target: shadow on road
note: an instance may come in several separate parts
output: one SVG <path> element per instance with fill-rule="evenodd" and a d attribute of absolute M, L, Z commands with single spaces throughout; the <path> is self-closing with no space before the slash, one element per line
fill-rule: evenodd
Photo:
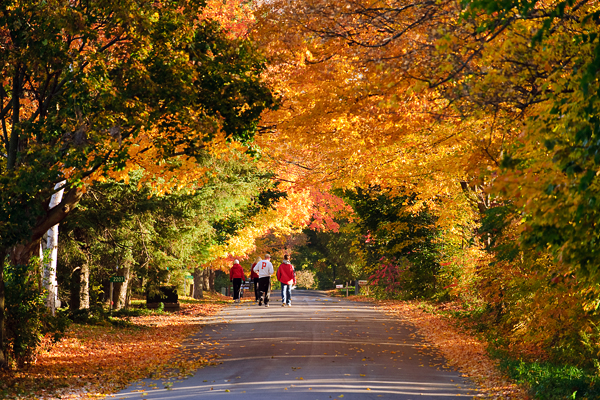
<path fill-rule="evenodd" d="M 247 302 L 229 307 L 207 322 L 203 329 L 185 343 L 184 352 L 189 358 L 215 351 L 220 353 L 219 364 L 200 369 L 194 376 L 184 380 L 143 381 L 116 395 L 115 398 L 166 399 L 192 399 L 221 396 L 239 399 L 405 399 L 446 399 L 456 397 L 466 398 L 476 394 L 476 390 L 456 372 L 446 367 L 444 360 L 416 334 L 414 327 L 400 320 L 391 318 L 370 304 L 347 301 L 343 299 L 327 297 L 326 293 L 315 291 L 294 291 L 291 307 L 281 307 L 279 293 L 273 292 L 271 307 L 260 307 L 253 303 Z"/>

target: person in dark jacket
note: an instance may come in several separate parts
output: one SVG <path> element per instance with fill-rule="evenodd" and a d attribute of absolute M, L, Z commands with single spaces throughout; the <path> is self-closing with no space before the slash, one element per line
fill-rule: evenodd
<path fill-rule="evenodd" d="M 289 260 L 289 255 L 286 254 L 283 261 L 278 268 L 276 275 L 280 283 L 281 281 L 282 299 L 282 306 L 291 306 L 291 290 L 292 286 L 296 284 L 296 278 L 294 269 L 292 265 Z"/>
<path fill-rule="evenodd" d="M 254 267 L 255 267 L 257 263 L 261 261 L 261 257 L 257 257 L 255 263 L 253 263 L 251 267 L 250 278 L 253 282 L 254 283 L 255 301 L 258 302 L 259 300 L 259 277 L 258 273 L 254 271 Z"/>
<path fill-rule="evenodd" d="M 233 298 L 235 303 L 240 303 L 240 292 L 242 283 L 245 278 L 244 272 L 238 260 L 235 260 L 230 270 L 230 280 L 233 284 Z"/>

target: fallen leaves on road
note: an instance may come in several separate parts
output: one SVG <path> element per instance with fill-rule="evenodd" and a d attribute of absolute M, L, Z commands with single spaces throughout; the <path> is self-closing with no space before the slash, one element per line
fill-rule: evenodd
<path fill-rule="evenodd" d="M 500 372 L 495 361 L 488 356 L 485 342 L 477 339 L 456 327 L 449 318 L 439 314 L 427 312 L 419 306 L 419 302 L 393 301 L 386 301 L 377 303 L 387 312 L 413 324 L 424 338 L 438 349 L 448 361 L 449 365 L 456 368 L 480 387 L 479 396 L 491 399 L 528 399 L 529 397 L 526 390 L 512 382 Z"/>
<path fill-rule="evenodd" d="M 0 375 L 0 394 L 7 398 L 64 399 L 79 398 L 83 395 L 94 397 L 108 394 L 123 388 L 133 381 L 150 376 L 161 377 L 176 370 L 178 374 L 186 374 L 210 361 L 210 355 L 206 354 L 193 360 L 181 358 L 183 340 L 198 329 L 206 317 L 215 314 L 224 306 L 208 299 L 202 303 L 190 304 L 181 304 L 181 311 L 169 314 L 132 317 L 128 320 L 134 325 L 127 327 L 116 327 L 112 325 L 72 325 L 63 339 L 38 356 L 37 363 L 19 371 L 13 371 Z"/>

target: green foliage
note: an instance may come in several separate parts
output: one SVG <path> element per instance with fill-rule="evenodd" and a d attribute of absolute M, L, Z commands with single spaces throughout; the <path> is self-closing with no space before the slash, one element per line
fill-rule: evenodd
<path fill-rule="evenodd" d="M 600 353 L 598 325 L 600 321 L 597 305 L 597 291 L 584 280 L 578 279 L 568 265 L 555 262 L 550 251 L 532 251 L 529 242 L 519 240 L 523 236 L 529 236 L 529 232 L 523 233 L 528 224 L 522 221 L 522 214 L 514 204 L 492 206 L 484 216 L 479 233 L 487 245 L 488 256 L 481 259 L 476 272 L 478 294 L 487 307 L 480 320 L 493 335 L 502 336 L 505 348 L 513 347 L 525 343 L 535 346 L 554 362 L 586 368 L 599 368 Z"/>
<path fill-rule="evenodd" d="M 268 190 L 269 178 L 255 169 L 252 160 L 213 160 L 206 158 L 205 163 L 211 165 L 215 173 L 204 185 L 192 193 L 176 192 L 155 197 L 148 186 L 138 184 L 144 173 L 140 171 L 131 174 L 130 182 L 122 183 L 111 181 L 93 186 L 80 203 L 79 208 L 62 227 L 59 272 L 63 280 L 82 264 L 87 263 L 90 268 L 91 286 L 103 291 L 94 296 L 101 303 L 108 290 L 102 286 L 110 276 L 128 268 L 132 277 L 131 287 L 133 291 L 142 294 L 164 284 L 181 285 L 189 269 L 209 261 L 207 254 L 208 248 L 223 236 L 219 222 L 226 218 L 235 222 L 238 215 L 243 221 L 246 210 L 255 208 L 261 192 Z"/>
<path fill-rule="evenodd" d="M 516 43 L 510 50 L 522 48 L 507 57 L 516 60 L 502 68 L 511 68 L 510 75 L 541 89 L 532 94 L 528 111 L 522 111 L 527 117 L 514 122 L 523 125 L 523 139 L 503 148 L 502 176 L 495 184 L 497 191 L 516 204 L 516 212 L 520 214 L 527 227 L 523 230 L 519 241 L 531 251 L 549 251 L 557 264 L 564 264 L 582 280 L 587 280 L 592 285 L 598 285 L 600 278 L 597 222 L 600 215 L 600 183 L 598 179 L 600 160 L 600 56 L 599 25 L 600 11 L 590 3 L 579 3 L 569 0 L 550 3 L 509 0 L 501 1 L 476 0 L 463 2 L 468 13 L 478 14 L 483 30 L 490 35 L 505 30 L 521 33 L 526 45 Z M 522 70 L 517 74 L 513 68 L 523 61 L 539 71 L 535 74 Z M 540 57 L 532 61 L 532 54 Z M 514 184 L 504 184 L 510 179 Z"/>
<path fill-rule="evenodd" d="M 222 271 L 217 270 L 215 273 L 214 288 L 215 286 L 216 291 L 220 292 L 222 287 L 226 288 L 230 287 L 232 284 L 229 279 L 229 274 Z"/>
<path fill-rule="evenodd" d="M 358 189 L 342 193 L 345 200 L 353 207 L 355 214 L 352 221 L 339 221 L 340 227 L 339 232 L 321 232 L 309 230 L 304 231 L 308 244 L 299 248 L 295 257 L 299 270 L 312 270 L 320 289 L 330 289 L 337 283 L 370 277 L 382 285 L 375 287 L 373 293 L 379 297 L 400 298 L 432 297 L 439 289 L 437 285 L 437 276 L 439 272 L 436 219 L 424 206 L 415 212 L 416 199 L 414 195 L 393 196 L 375 187 L 367 189 Z"/>
<path fill-rule="evenodd" d="M 252 220 L 252 217 L 258 214 L 261 210 L 271 208 L 279 200 L 287 197 L 287 193 L 277 189 L 277 183 L 272 187 L 267 187 L 261 191 L 259 195 L 248 206 L 229 213 L 223 218 L 216 221 L 212 224 L 216 233 L 216 241 L 219 243 L 225 243 L 239 231 L 245 227 L 248 222 Z M 271 173 L 260 176 L 265 179 L 274 178 Z M 237 179 L 244 179 L 242 174 L 233 175 Z"/>
<path fill-rule="evenodd" d="M 271 280 L 271 283 L 272 291 L 274 291 L 276 292 L 281 290 L 281 282 L 279 282 L 274 276 Z"/>
<path fill-rule="evenodd" d="M 436 219 L 424 205 L 417 211 L 412 210 L 417 202 L 415 195 L 392 196 L 375 187 L 367 189 L 358 189 L 344 193 L 347 199 L 354 209 L 358 217 L 356 225 L 361 236 L 357 237 L 353 245 L 353 251 L 361 256 L 366 265 L 366 272 L 371 276 L 375 276 L 391 265 L 395 276 L 394 282 L 400 286 L 381 291 L 383 296 L 386 293 L 393 298 L 401 294 L 404 298 L 432 297 L 438 289 L 436 285 L 439 271 L 438 252 L 436 241 L 437 231 L 435 224 Z M 404 268 L 398 268 L 401 262 Z"/>
<path fill-rule="evenodd" d="M 307 239 L 307 244 L 299 247 L 295 252 L 294 261 L 297 271 L 309 271 L 313 273 L 314 285 L 321 290 L 326 290 L 335 287 L 336 283 L 354 280 L 362 273 L 360 269 L 361 260 L 356 257 L 350 251 L 351 246 L 356 234 L 347 229 L 348 226 L 346 222 L 342 222 L 342 227 L 339 232 L 323 232 L 306 229 L 304 233 Z"/>
<path fill-rule="evenodd" d="M 51 335 L 53 341 L 58 341 L 68 325 L 66 314 L 63 310 L 58 310 L 56 316 L 52 316 L 45 304 L 46 294 L 38 287 L 35 263 L 28 265 L 5 265 L 5 284 L 6 296 L 5 311 L 7 326 L 7 347 L 17 366 L 22 367 L 25 363 L 34 361 L 42 339 L 46 335 Z"/>
<path fill-rule="evenodd" d="M 103 1 L 31 0 L 8 0 L 0 2 L 0 76 L 0 119 L 2 123 L 0 171 L 0 259 L 17 246 L 22 246 L 19 263 L 26 264 L 41 236 L 51 226 L 62 221 L 76 206 L 89 175 L 124 170 L 133 152 L 129 152 L 132 142 L 141 147 L 140 155 L 149 150 L 154 152 L 152 163 L 154 178 L 161 175 L 161 168 L 176 169 L 177 165 L 168 161 L 178 156 L 192 157 L 201 162 L 206 159 L 209 142 L 223 134 L 230 141 L 249 142 L 253 137 L 261 112 L 274 105 L 274 98 L 262 79 L 265 64 L 252 44 L 246 38 L 233 38 L 217 22 L 198 18 L 207 4 L 202 0 L 148 1 L 128 0 Z M 202 245 L 194 246 L 192 235 L 183 235 L 188 241 L 174 243 L 175 230 L 167 217 L 158 223 L 141 219 L 140 209 L 156 207 L 149 202 L 132 202 L 134 187 L 123 188 L 113 182 L 95 192 L 110 198 L 113 209 L 105 208 L 88 221 L 80 220 L 81 226 L 73 237 L 71 268 L 79 261 L 96 268 L 92 271 L 93 287 L 100 289 L 103 280 L 117 269 L 150 268 L 150 260 L 167 268 L 182 263 L 191 253 L 200 254 Z M 63 206 L 50 211 L 46 207 L 56 182 L 67 181 Z M 154 248 L 146 247 L 150 234 L 159 242 Z M 159 204 L 169 211 L 171 197 Z M 156 273 L 156 280 L 166 279 L 162 270 Z M 100 301 L 101 289 L 91 293 Z M 137 212 L 131 218 L 127 212 L 135 208 Z M 173 211 L 183 215 L 184 206 Z"/>
<path fill-rule="evenodd" d="M 600 386 L 597 385 L 598 381 L 598 376 L 596 371 L 583 369 L 578 367 L 566 365 L 558 365 L 546 362 L 527 362 L 522 360 L 506 359 L 502 359 L 500 365 L 509 375 L 513 379 L 517 382 L 528 386 L 535 399 L 550 400 L 575 399 L 592 399 L 600 397 Z"/>
<path fill-rule="evenodd" d="M 2 81 L 0 118 L 5 129 L 0 138 L 8 158 L 0 159 L 0 183 L 3 187 L 0 211 L 0 220 L 9 222 L 0 225 L 0 250 L 30 239 L 32 229 L 46 211 L 43 203 L 50 197 L 55 183 L 64 179 L 64 172 L 69 171 L 68 188 L 81 187 L 85 178 L 95 171 L 123 170 L 130 155 L 129 141 L 144 132 L 154 132 L 143 145 L 157 149 L 157 162 L 182 154 L 200 159 L 205 156 L 206 144 L 223 130 L 228 139 L 246 142 L 253 138 L 261 111 L 274 105 L 274 98 L 261 79 L 264 63 L 249 40 L 232 38 L 214 21 L 196 19 L 205 5 L 204 0 L 147 2 L 124 0 L 106 2 L 9 0 L 0 3 L 0 28 L 3 32 L 0 59 Z"/>

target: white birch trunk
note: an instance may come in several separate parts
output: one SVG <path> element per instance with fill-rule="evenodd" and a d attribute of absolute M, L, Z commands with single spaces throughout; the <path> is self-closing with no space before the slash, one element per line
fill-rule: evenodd
<path fill-rule="evenodd" d="M 87 262 L 82 265 L 79 283 L 79 309 L 87 309 L 90 307 L 89 298 L 89 280 L 90 270 L 89 265 Z"/>
<path fill-rule="evenodd" d="M 46 304 L 54 316 L 55 314 L 56 308 L 61 306 L 58 302 L 58 288 L 56 272 L 57 266 L 58 236 L 58 223 L 48 230 L 46 244 L 42 239 L 41 248 L 42 246 L 41 252 L 45 249 L 50 251 L 48 259 L 44 263 L 42 283 L 48 294 L 46 300 Z M 51 209 L 60 203 L 62 200 L 64 189 L 61 189 L 52 196 L 49 205 L 49 209 Z M 61 181 L 55 185 L 55 190 L 65 185 L 66 181 Z"/>

